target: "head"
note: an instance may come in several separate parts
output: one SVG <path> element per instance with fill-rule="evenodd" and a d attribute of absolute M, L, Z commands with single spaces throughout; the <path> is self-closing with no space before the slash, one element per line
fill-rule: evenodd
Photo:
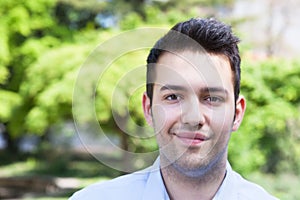
<path fill-rule="evenodd" d="M 159 40 L 151 50 L 147 60 L 147 90 L 143 97 L 143 107 L 146 120 L 154 129 L 160 150 L 161 160 L 163 165 L 171 166 L 179 172 L 188 176 L 199 176 L 215 170 L 215 166 L 224 166 L 226 162 L 228 142 L 232 131 L 237 130 L 242 120 L 245 109 L 245 99 L 239 95 L 240 79 L 240 59 L 237 44 L 238 38 L 233 35 L 229 26 L 213 19 L 191 19 L 191 20 L 177 24 L 164 36 Z"/>
<path fill-rule="evenodd" d="M 146 92 L 152 105 L 153 86 L 155 82 L 155 64 L 163 53 L 169 50 L 172 52 L 181 52 L 187 50 L 196 51 L 205 51 L 208 53 L 226 56 L 229 60 L 233 75 L 234 93 L 235 101 L 238 97 L 240 92 L 240 58 L 237 44 L 239 40 L 232 32 L 231 27 L 221 22 L 214 19 L 194 19 L 194 18 L 187 21 L 176 24 L 167 34 L 158 41 L 150 51 L 147 60 L 147 79 Z"/>

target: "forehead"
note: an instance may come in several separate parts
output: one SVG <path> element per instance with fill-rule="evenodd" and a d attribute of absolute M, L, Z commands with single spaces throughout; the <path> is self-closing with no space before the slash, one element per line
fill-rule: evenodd
<path fill-rule="evenodd" d="M 201 52 L 183 51 L 184 52 L 176 53 L 164 52 L 159 58 L 155 68 L 156 74 L 155 83 L 164 85 L 167 84 L 181 84 L 194 85 L 192 84 L 218 87 L 228 87 L 233 88 L 233 74 L 231 70 L 229 59 L 225 55 L 211 54 Z"/>

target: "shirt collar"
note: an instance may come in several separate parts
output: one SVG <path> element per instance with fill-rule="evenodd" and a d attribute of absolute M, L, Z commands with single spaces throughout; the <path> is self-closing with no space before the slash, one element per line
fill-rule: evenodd
<path fill-rule="evenodd" d="M 152 166 L 149 167 L 142 171 L 143 172 L 148 173 L 148 178 L 146 183 L 146 187 L 143 196 L 143 200 L 151 200 L 155 199 L 160 200 L 169 200 L 169 197 L 166 190 L 162 177 L 160 169 L 160 164 L 159 157 L 158 157 Z M 235 194 L 235 184 L 233 173 L 231 166 L 227 160 L 226 167 L 226 175 L 224 179 L 213 200 L 223 200 L 225 196 L 226 197 L 230 197 L 231 200 L 237 200 L 237 196 Z"/>
<path fill-rule="evenodd" d="M 224 179 L 213 200 L 225 200 L 223 199 L 237 200 L 237 197 L 235 192 L 235 183 L 233 173 L 233 171 L 229 162 L 227 160 L 226 167 L 226 175 Z"/>
<path fill-rule="evenodd" d="M 161 200 L 169 200 L 169 198 L 163 181 L 160 169 L 160 165 L 159 156 L 154 163 L 153 165 L 146 169 L 145 173 L 148 173 L 148 178 L 146 184 L 145 190 L 143 196 L 143 200 L 154 200 L 152 199 Z"/>

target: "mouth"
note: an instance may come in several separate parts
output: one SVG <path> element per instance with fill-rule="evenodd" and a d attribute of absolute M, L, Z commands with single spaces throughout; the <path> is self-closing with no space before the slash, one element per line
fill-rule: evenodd
<path fill-rule="evenodd" d="M 204 142 L 208 140 L 208 137 L 203 134 L 199 133 L 182 132 L 178 132 L 180 133 L 173 133 L 173 135 L 181 141 L 184 145 L 193 146 L 198 146 L 202 144 Z"/>

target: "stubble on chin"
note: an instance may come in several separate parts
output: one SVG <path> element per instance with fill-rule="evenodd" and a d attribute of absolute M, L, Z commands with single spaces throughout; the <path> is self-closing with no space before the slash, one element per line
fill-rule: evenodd
<path fill-rule="evenodd" d="M 207 180 L 218 176 L 218 172 L 224 171 L 222 170 L 226 168 L 226 162 L 227 148 L 225 148 L 212 158 L 207 157 L 203 157 L 194 155 L 195 156 L 191 156 L 189 150 L 188 150 L 180 156 L 175 156 L 166 155 L 166 152 L 160 152 L 161 158 L 161 163 L 165 170 L 174 175 L 180 176 L 189 179 L 198 179 Z M 174 158 L 179 157 L 176 159 Z"/>

